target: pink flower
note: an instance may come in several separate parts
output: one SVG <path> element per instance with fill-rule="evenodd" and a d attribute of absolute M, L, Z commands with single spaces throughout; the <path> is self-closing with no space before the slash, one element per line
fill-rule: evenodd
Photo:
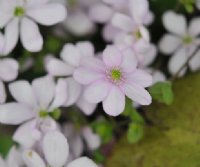
<path fill-rule="evenodd" d="M 74 77 L 76 81 L 82 84 L 87 85 L 84 92 L 84 96 L 88 102 L 95 103 L 103 102 L 103 107 L 106 113 L 113 116 L 116 116 L 123 112 L 125 105 L 125 95 L 134 101 L 142 105 L 149 105 L 151 102 L 151 97 L 147 91 L 143 88 L 150 86 L 152 83 L 152 78 L 149 74 L 144 71 L 137 68 L 138 64 L 137 58 L 134 55 L 133 51 L 130 49 L 119 50 L 116 46 L 108 46 L 103 53 L 103 61 L 94 58 L 82 59 L 82 66 L 76 69 L 74 73 Z"/>

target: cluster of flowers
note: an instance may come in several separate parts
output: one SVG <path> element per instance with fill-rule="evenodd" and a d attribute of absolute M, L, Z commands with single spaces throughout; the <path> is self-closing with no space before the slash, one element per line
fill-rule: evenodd
<path fill-rule="evenodd" d="M 68 123 L 61 125 L 55 119 L 61 111 L 61 107 L 67 107 L 75 105 L 86 115 L 91 115 L 95 110 L 98 103 L 102 102 L 104 111 L 111 116 L 119 116 L 124 110 L 126 97 L 140 105 L 147 105 L 151 104 L 152 99 L 146 88 L 159 81 L 163 81 L 166 79 L 163 73 L 157 70 L 149 67 L 153 62 L 157 53 L 157 49 L 155 45 L 150 42 L 150 35 L 146 26 L 150 25 L 154 20 L 154 16 L 149 7 L 149 2 L 145 0 L 72 0 L 67 1 L 63 0 L 59 1 L 55 0 L 0 0 L 0 26 L 5 32 L 0 34 L 0 112 L 0 123 L 12 125 L 19 125 L 13 136 L 13 140 L 19 144 L 19 147 L 13 147 L 10 151 L 6 160 L 0 159 L 0 166 L 5 167 L 17 166 L 40 167 L 50 166 L 53 167 L 76 167 L 81 166 L 94 167 L 98 166 L 89 159 L 85 157 L 80 158 L 84 148 L 83 143 L 86 142 L 88 149 L 93 150 L 99 147 L 101 143 L 100 137 L 92 132 L 92 128 L 84 127 L 77 133 L 72 124 Z M 112 44 L 106 46 L 102 52 L 96 54 L 93 44 L 88 41 L 79 42 L 75 44 L 69 43 L 65 44 L 60 54 L 60 59 L 52 55 L 46 56 L 45 63 L 45 68 L 48 75 L 35 79 L 30 83 L 24 80 L 19 80 L 8 84 L 8 90 L 16 102 L 6 102 L 6 91 L 4 82 L 10 82 L 16 79 L 20 68 L 18 62 L 12 58 L 4 58 L 16 47 L 19 37 L 23 47 L 30 52 L 37 52 L 42 50 L 44 42 L 36 22 L 45 26 L 49 26 L 61 23 L 55 27 L 55 34 L 62 36 L 66 30 L 76 36 L 81 36 L 95 32 L 96 23 L 103 24 L 103 30 L 102 35 L 105 40 Z M 199 26 L 200 22 L 199 18 L 192 20 L 188 29 L 186 26 L 186 20 L 184 16 L 169 11 L 164 14 L 163 21 L 165 28 L 171 33 L 164 36 L 159 43 L 159 47 L 162 52 L 166 54 L 174 54 L 170 60 L 169 65 L 169 70 L 172 74 L 176 74 L 182 66 L 199 46 L 199 40 L 197 36 L 200 34 Z M 200 52 L 196 52 L 196 55 L 190 60 L 189 64 L 190 70 L 197 70 L 200 66 Z M 187 69 L 183 68 L 180 75 L 185 74 Z"/>

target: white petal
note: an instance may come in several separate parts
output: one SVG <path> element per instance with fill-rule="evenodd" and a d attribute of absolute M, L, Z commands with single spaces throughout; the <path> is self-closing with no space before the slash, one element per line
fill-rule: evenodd
<path fill-rule="evenodd" d="M 1 156 L 0 157 L 0 166 L 3 167 L 7 167 L 5 162 Z"/>
<path fill-rule="evenodd" d="M 144 19 L 147 14 L 149 10 L 149 2 L 146 0 L 131 0 L 130 3 L 130 8 L 129 6 L 132 15 L 134 19 L 137 22 L 135 23 L 142 24 L 144 21 Z"/>
<path fill-rule="evenodd" d="M 37 129 L 34 129 L 35 124 L 35 120 L 31 121 L 30 121 L 18 127 L 13 136 L 13 140 L 19 144 L 24 148 L 30 148 L 34 146 L 34 145 L 37 140 L 38 139 L 33 136 L 35 133 L 33 132 Z"/>
<path fill-rule="evenodd" d="M 17 78 L 19 66 L 17 61 L 13 59 L 9 58 L 4 58 L 6 59 L 0 60 L 0 79 L 4 81 L 11 81 Z"/>
<path fill-rule="evenodd" d="M 95 26 L 91 19 L 83 12 L 78 12 L 80 11 L 76 12 L 75 12 L 68 16 L 65 22 L 65 26 L 68 31 L 74 35 L 78 36 L 82 36 L 93 33 L 95 29 Z"/>
<path fill-rule="evenodd" d="M 69 148 L 67 140 L 64 136 L 64 135 L 59 132 L 55 131 L 51 131 L 53 132 L 50 132 L 45 135 L 42 143 L 43 147 L 44 154 L 47 161 L 49 165 L 55 167 L 59 167 L 63 166 L 66 162 L 68 157 L 69 152 Z"/>
<path fill-rule="evenodd" d="M 1 29 L 4 28 L 13 17 L 13 11 L 12 13 L 11 9 L 5 9 L 5 5 L 7 5 L 5 3 L 9 4 L 8 3 L 4 1 L 5 2 L 1 1 L 0 2 L 0 12 L 1 10 L 0 15 L 0 27 Z"/>
<path fill-rule="evenodd" d="M 82 56 L 78 48 L 72 44 L 66 44 L 63 48 L 61 52 L 61 55 L 60 55 L 63 60 L 71 65 L 77 67 L 75 66 L 79 66 L 80 62 Z"/>
<path fill-rule="evenodd" d="M 111 19 L 114 12 L 114 10 L 110 7 L 109 6 L 102 3 L 99 3 L 94 5 L 90 8 L 89 13 L 90 18 L 96 22 L 101 23 L 105 23 L 109 21 Z"/>
<path fill-rule="evenodd" d="M 187 30 L 185 29 L 187 29 L 187 25 L 185 16 L 177 14 L 171 11 L 169 11 L 165 13 L 163 17 L 163 23 L 165 27 L 168 31 L 177 35 L 178 35 L 182 36 L 186 34 Z M 176 26 L 174 26 L 174 23 L 176 23 Z"/>
<path fill-rule="evenodd" d="M 95 110 L 97 106 L 96 104 L 90 103 L 87 101 L 85 99 L 82 95 L 78 100 L 76 104 L 84 114 L 89 115 L 91 115 Z"/>
<path fill-rule="evenodd" d="M 17 19 L 13 19 L 12 21 L 8 23 L 8 24 L 5 28 L 5 37 L 4 52 L 3 54 L 7 55 L 8 54 L 14 49 L 17 44 L 19 37 L 19 20 Z"/>
<path fill-rule="evenodd" d="M 177 50 L 174 55 L 170 58 L 168 66 L 169 70 L 170 73 L 174 75 L 175 74 L 177 73 L 179 69 L 183 66 L 184 62 L 185 64 L 187 60 L 189 55 L 187 55 L 187 51 L 186 50 L 188 49 L 184 48 L 180 48 L 182 49 Z M 184 68 L 180 73 L 179 77 L 180 76 L 183 76 L 185 74 L 186 70 L 186 68 Z"/>
<path fill-rule="evenodd" d="M 18 151 L 20 150 L 17 150 L 16 146 L 13 146 L 10 150 L 7 156 L 7 167 L 20 167 L 24 165 L 24 163 L 22 159 L 21 152 Z"/>
<path fill-rule="evenodd" d="M 180 40 L 182 39 L 174 35 L 168 34 L 166 34 L 166 36 L 165 34 L 159 43 L 159 48 L 162 53 L 167 54 L 171 54 L 177 50 L 178 48 L 179 46 L 180 48 L 182 41 Z"/>
<path fill-rule="evenodd" d="M 28 0 L 27 3 L 27 7 L 28 9 L 31 8 L 29 9 L 39 7 L 43 5 L 44 5 L 50 1 L 48 0 Z"/>
<path fill-rule="evenodd" d="M 50 108 L 52 109 L 57 108 L 61 106 L 66 102 L 68 95 L 68 90 L 66 79 L 59 79 L 56 86 L 55 91 L 54 99 L 52 103 Z"/>
<path fill-rule="evenodd" d="M 122 55 L 120 50 L 115 46 L 107 46 L 105 50 L 103 52 L 103 60 L 105 64 L 109 67 L 113 67 L 118 66 L 122 63 Z"/>
<path fill-rule="evenodd" d="M 65 104 L 65 106 L 69 106 L 73 104 L 77 101 L 80 96 L 82 90 L 82 86 L 71 77 L 69 78 L 66 79 L 66 80 L 68 88 L 67 91 L 68 89 L 68 96 L 67 100 Z"/>
<path fill-rule="evenodd" d="M 200 50 L 199 50 L 194 57 L 190 60 L 189 64 L 190 68 L 192 71 L 196 71 L 199 70 L 200 66 Z"/>
<path fill-rule="evenodd" d="M 151 44 L 150 45 L 148 50 L 147 48 L 147 50 L 144 54 L 143 52 L 144 58 L 144 60 L 143 65 L 146 66 L 151 65 L 155 59 L 157 55 L 157 49 L 155 45 Z"/>
<path fill-rule="evenodd" d="M 110 91 L 108 95 L 103 102 L 103 108 L 105 112 L 109 115 L 113 116 L 117 116 L 122 113 L 125 107 L 125 96 L 122 92 L 118 87 L 113 86 Z"/>
<path fill-rule="evenodd" d="M 81 156 L 84 150 L 84 145 L 82 137 L 81 137 L 79 132 L 75 132 L 77 131 L 75 129 L 74 132 L 73 136 L 70 137 L 72 138 L 68 138 L 70 147 L 70 153 L 72 154 L 73 158 L 73 159 Z"/>
<path fill-rule="evenodd" d="M 0 103 L 4 103 L 6 100 L 6 96 L 7 98 L 6 94 L 5 87 L 2 81 L 0 81 Z"/>
<path fill-rule="evenodd" d="M 0 123 L 12 125 L 15 125 L 23 123 L 25 121 L 29 120 L 35 116 L 35 114 L 32 110 L 25 106 L 17 103 L 8 103 L 6 104 L 0 105 Z"/>
<path fill-rule="evenodd" d="M 126 95 L 127 96 L 134 101 L 142 105 L 148 105 L 150 104 L 152 100 L 150 95 L 142 86 L 132 83 L 128 83 L 124 85 L 124 91 Z"/>
<path fill-rule="evenodd" d="M 88 41 L 83 41 L 85 42 L 78 42 L 76 45 L 79 50 L 81 54 L 81 57 L 93 57 L 94 55 L 94 47 L 92 43 Z"/>
<path fill-rule="evenodd" d="M 108 83 L 102 80 L 98 80 L 100 81 L 97 81 L 91 84 L 86 87 L 85 88 L 84 93 L 84 97 L 88 102 L 93 103 L 98 103 L 104 100 L 108 94 L 111 87 L 112 86 Z"/>
<path fill-rule="evenodd" d="M 38 78 L 36 79 L 32 82 L 32 86 L 36 96 L 36 98 L 42 110 L 43 109 L 47 109 L 50 104 L 50 103 L 53 99 L 55 91 L 55 84 L 52 78 L 48 76 L 46 76 L 44 77 Z"/>
<path fill-rule="evenodd" d="M 94 150 L 100 147 L 101 141 L 100 136 L 99 136 L 93 132 L 91 128 L 89 127 L 85 127 L 84 129 L 83 127 L 82 134 L 83 136 L 89 149 L 92 150 Z"/>
<path fill-rule="evenodd" d="M 123 56 L 121 66 L 124 71 L 124 72 L 128 73 L 133 72 L 136 68 L 138 64 L 138 61 L 136 56 L 135 55 L 133 50 L 129 48 L 130 49 L 124 49 L 122 52 Z"/>
<path fill-rule="evenodd" d="M 27 166 L 30 167 L 46 167 L 45 163 L 39 155 L 35 152 L 31 150 L 26 150 L 25 152 L 24 150 L 23 157 L 24 161 Z"/>
<path fill-rule="evenodd" d="M 135 27 L 135 24 L 132 19 L 128 16 L 123 14 L 117 13 L 113 16 L 112 21 L 112 25 L 122 30 L 122 31 L 129 32 L 133 32 Z"/>
<path fill-rule="evenodd" d="M 27 18 L 23 18 L 21 21 L 21 25 L 20 34 L 21 41 L 23 45 L 25 48 L 26 49 L 31 52 L 37 52 L 41 50 L 43 46 L 43 39 L 39 31 L 38 25 L 33 21 Z"/>
<path fill-rule="evenodd" d="M 198 36 L 200 33 L 200 28 L 199 30 L 200 24 L 200 18 L 195 18 L 191 20 L 189 27 L 189 34 L 193 36 L 194 37 Z"/>
<path fill-rule="evenodd" d="M 86 167 L 97 167 L 97 166 L 93 161 L 86 157 L 81 157 L 83 158 L 79 158 L 73 161 L 66 166 L 67 167 L 81 167 L 79 166 Z"/>
<path fill-rule="evenodd" d="M 66 14 L 66 9 L 62 4 L 56 3 L 48 3 L 50 4 L 46 4 L 27 11 L 27 15 L 33 19 L 37 22 L 43 25 L 48 25 L 48 26 L 56 24 L 63 21 L 66 17 L 67 13 Z"/>
<path fill-rule="evenodd" d="M 73 74 L 74 68 L 70 65 L 67 63 L 60 60 L 56 58 L 50 58 L 50 60 L 48 60 L 46 64 L 46 68 L 49 74 L 53 76 L 68 76 Z"/>
<path fill-rule="evenodd" d="M 11 83 L 9 86 L 9 90 L 12 95 L 16 100 L 17 101 L 20 103 L 22 103 L 29 106 L 34 108 L 37 104 L 37 102 L 32 88 L 30 84 L 26 81 L 18 81 Z"/>

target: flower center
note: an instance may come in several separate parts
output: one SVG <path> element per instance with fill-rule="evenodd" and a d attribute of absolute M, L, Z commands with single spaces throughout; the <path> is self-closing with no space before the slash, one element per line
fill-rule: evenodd
<path fill-rule="evenodd" d="M 134 37 L 138 40 L 142 38 L 142 35 L 140 31 L 139 30 L 134 32 Z"/>
<path fill-rule="evenodd" d="M 122 78 L 122 73 L 120 69 L 116 68 L 112 69 L 110 72 L 110 76 L 113 81 L 120 81 Z"/>
<path fill-rule="evenodd" d="M 43 119 L 44 118 L 48 117 L 49 116 L 56 120 L 58 120 L 60 118 L 61 114 L 61 110 L 57 108 L 55 109 L 50 112 L 49 112 L 45 110 L 41 110 L 39 113 L 39 117 Z"/>
<path fill-rule="evenodd" d="M 44 118 L 48 116 L 49 115 L 47 111 L 43 110 L 42 109 L 39 113 L 39 117 L 42 118 Z"/>
<path fill-rule="evenodd" d="M 188 35 L 188 36 L 183 37 L 183 43 L 186 44 L 191 44 L 193 42 L 193 38 L 192 37 Z"/>
<path fill-rule="evenodd" d="M 25 13 L 25 11 L 23 7 L 18 6 L 18 7 L 15 8 L 14 12 L 14 16 L 19 17 L 23 16 Z"/>

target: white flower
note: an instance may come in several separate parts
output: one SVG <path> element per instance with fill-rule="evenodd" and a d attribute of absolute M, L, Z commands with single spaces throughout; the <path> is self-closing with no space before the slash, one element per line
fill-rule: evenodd
<path fill-rule="evenodd" d="M 199 10 L 200 10 L 200 0 L 196 0 L 196 5 Z"/>
<path fill-rule="evenodd" d="M 1 0 L 0 3 L 0 28 L 4 28 L 5 26 L 5 31 L 9 31 L 10 35 L 8 40 L 10 48 L 9 49 L 11 50 L 16 46 L 19 36 L 24 47 L 24 48 L 32 52 L 36 52 L 41 50 L 43 45 L 43 39 L 39 31 L 38 25 L 34 22 L 36 22 L 42 25 L 50 26 L 58 23 L 64 20 L 66 16 L 66 10 L 64 6 L 58 3 L 49 3 L 48 0 Z"/>
<path fill-rule="evenodd" d="M 82 93 L 84 89 L 84 87 L 74 80 L 72 76 L 74 72 L 75 69 L 80 66 L 81 58 L 95 57 L 94 56 L 94 49 L 93 45 L 89 42 L 80 42 L 75 45 L 71 44 L 66 44 L 61 52 L 60 56 L 62 60 L 60 60 L 56 58 L 49 58 L 46 62 L 46 68 L 49 74 L 53 76 L 62 77 L 69 76 L 66 80 L 68 87 L 68 91 L 69 97 L 65 103 L 65 106 L 69 106 L 75 103 L 86 115 L 91 115 L 94 111 L 96 107 L 96 104 L 92 104 L 86 101 L 83 97 Z"/>
<path fill-rule="evenodd" d="M 176 74 L 181 67 L 186 63 L 188 59 L 193 53 L 196 50 L 200 43 L 200 38 L 199 40 L 198 35 L 200 35 L 200 18 L 196 18 L 192 19 L 190 23 L 188 29 L 187 27 L 187 23 L 186 18 L 182 15 L 177 14 L 171 11 L 169 11 L 164 14 L 163 19 L 163 23 L 165 27 L 170 33 L 166 34 L 161 40 L 159 44 L 159 47 L 161 51 L 165 54 L 173 54 L 169 62 L 168 67 L 171 74 Z M 188 64 L 191 70 L 193 71 L 197 70 L 200 66 L 200 52 L 197 52 L 197 53 L 194 57 Z M 187 69 L 188 68 L 185 68 L 181 71 L 180 76 L 184 75 Z"/>
<path fill-rule="evenodd" d="M 61 167 L 65 165 L 68 158 L 69 152 L 69 146 L 66 138 L 61 133 L 56 131 L 54 131 L 47 133 L 44 137 L 44 138 L 42 142 L 42 146 L 44 154 L 45 160 L 43 160 L 39 154 L 32 150 L 26 150 L 23 155 L 23 158 L 27 167 L 44 167 L 48 166 L 55 167 Z M 89 159 L 85 157 L 82 157 L 71 162 L 67 165 L 64 167 L 78 167 L 82 166 L 93 167 L 97 167 L 97 165 Z"/>
<path fill-rule="evenodd" d="M 48 131 L 57 129 L 57 125 L 55 121 L 49 116 L 50 113 L 55 112 L 57 108 L 61 106 L 66 100 L 67 96 L 67 88 L 66 83 L 61 78 L 55 86 L 53 79 L 48 76 L 45 77 L 39 78 L 34 80 L 31 85 L 26 81 L 17 81 L 9 85 L 9 89 L 12 95 L 17 102 L 12 102 L 0 105 L 0 122 L 4 124 L 17 125 L 22 124 L 17 130 L 14 135 L 14 140 L 19 143 L 24 147 L 31 147 L 36 141 L 40 140 L 42 134 L 48 132 Z"/>
<path fill-rule="evenodd" d="M 6 95 L 5 86 L 3 82 L 8 82 L 12 81 L 17 78 L 18 74 L 18 72 L 19 66 L 17 61 L 13 59 L 9 58 L 3 58 L 5 59 L 0 59 L 0 103 L 4 103 L 6 99 Z"/>
<path fill-rule="evenodd" d="M 63 132 L 66 137 L 67 137 L 70 147 L 70 160 L 72 160 L 79 157 L 83 152 L 87 150 L 92 151 L 100 147 L 101 141 L 100 137 L 96 134 L 94 133 L 90 127 L 85 127 L 78 129 L 76 129 L 74 125 L 69 123 L 68 123 L 63 126 Z M 85 142 L 86 144 L 86 145 L 84 144 Z"/>

